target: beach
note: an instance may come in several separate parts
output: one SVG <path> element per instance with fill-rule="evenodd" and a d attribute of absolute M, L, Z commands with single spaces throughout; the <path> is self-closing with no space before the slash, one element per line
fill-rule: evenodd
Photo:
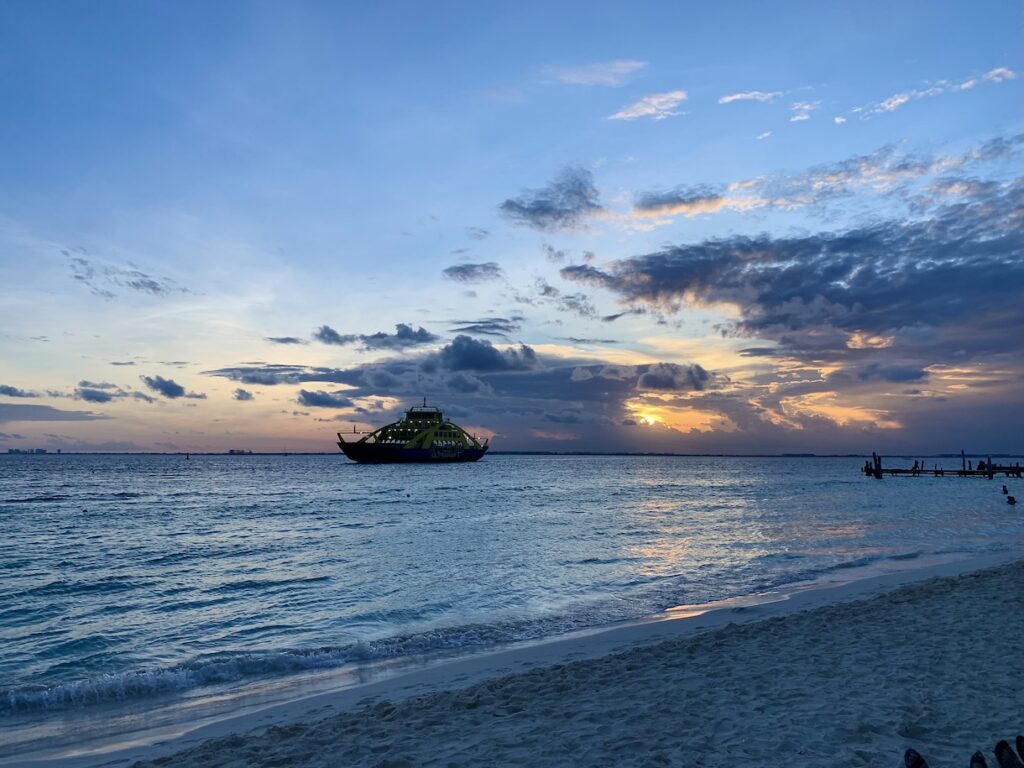
<path fill-rule="evenodd" d="M 90 764 L 126 764 L 126 756 L 143 757 L 137 766 L 267 766 L 678 765 L 897 766 L 906 747 L 915 747 L 935 766 L 965 766 L 971 753 L 1021 731 L 1019 686 L 1024 677 L 1024 560 L 964 573 L 962 563 L 933 571 L 950 575 L 921 579 L 928 572 L 909 572 L 803 592 L 787 600 L 728 608 L 426 670 L 357 690 L 325 695 L 233 721 L 143 750 L 93 759 Z"/>

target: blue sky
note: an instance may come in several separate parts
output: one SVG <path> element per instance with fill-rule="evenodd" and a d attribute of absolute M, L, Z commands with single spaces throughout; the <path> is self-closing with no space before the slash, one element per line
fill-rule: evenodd
<path fill-rule="evenodd" d="M 1017 3 L 558 4 L 347 7 L 333 3 L 13 3 L 0 6 L 0 445 L 83 450 L 330 449 L 331 429 L 381 424 L 423 394 L 505 448 L 770 452 L 889 450 L 1019 450 L 1020 410 L 1022 261 L 1020 227 L 1024 10 Z"/>

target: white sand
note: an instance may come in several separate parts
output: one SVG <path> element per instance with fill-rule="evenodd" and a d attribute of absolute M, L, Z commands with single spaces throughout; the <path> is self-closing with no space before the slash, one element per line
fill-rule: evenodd
<path fill-rule="evenodd" d="M 1024 730 L 1024 561 L 952 578 L 928 580 L 865 599 L 705 631 L 600 657 L 583 659 L 474 683 L 461 689 L 409 696 L 416 686 L 391 687 L 392 700 L 345 707 L 341 698 L 319 700 L 319 720 L 306 710 L 307 720 L 258 729 L 217 739 L 138 765 L 183 766 L 634 766 L 898 766 L 905 747 L 915 747 L 939 768 L 965 766 L 971 753 Z M 763 606 L 730 615 L 736 620 L 780 610 Z"/>

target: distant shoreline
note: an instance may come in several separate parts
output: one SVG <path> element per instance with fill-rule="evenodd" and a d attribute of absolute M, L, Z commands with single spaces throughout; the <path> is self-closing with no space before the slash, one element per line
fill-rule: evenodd
<path fill-rule="evenodd" d="M 645 452 L 634 452 L 538 451 L 489 451 L 488 456 L 536 456 L 643 457 L 712 458 L 853 458 L 861 459 L 871 457 L 870 453 L 827 454 L 805 453 L 758 454 Z M 199 451 L 149 452 L 80 451 L 48 451 L 44 453 L 12 453 L 0 452 L 0 456 L 183 456 L 221 456 L 237 458 L 265 456 L 344 456 L 338 451 L 325 451 L 251 452 L 243 454 L 230 454 L 226 452 Z M 882 454 L 890 458 L 924 459 L 980 458 L 1024 458 L 1024 451 L 1015 453 L 944 453 L 936 454 L 904 453 Z"/>

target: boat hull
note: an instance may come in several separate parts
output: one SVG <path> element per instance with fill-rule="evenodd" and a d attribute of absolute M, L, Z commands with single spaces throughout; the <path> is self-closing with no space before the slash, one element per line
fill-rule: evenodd
<path fill-rule="evenodd" d="M 488 448 L 468 448 L 457 451 L 439 448 L 406 448 L 399 446 L 355 442 L 351 443 L 339 442 L 339 447 L 348 459 L 361 463 L 451 463 L 476 461 L 483 457 Z"/>

